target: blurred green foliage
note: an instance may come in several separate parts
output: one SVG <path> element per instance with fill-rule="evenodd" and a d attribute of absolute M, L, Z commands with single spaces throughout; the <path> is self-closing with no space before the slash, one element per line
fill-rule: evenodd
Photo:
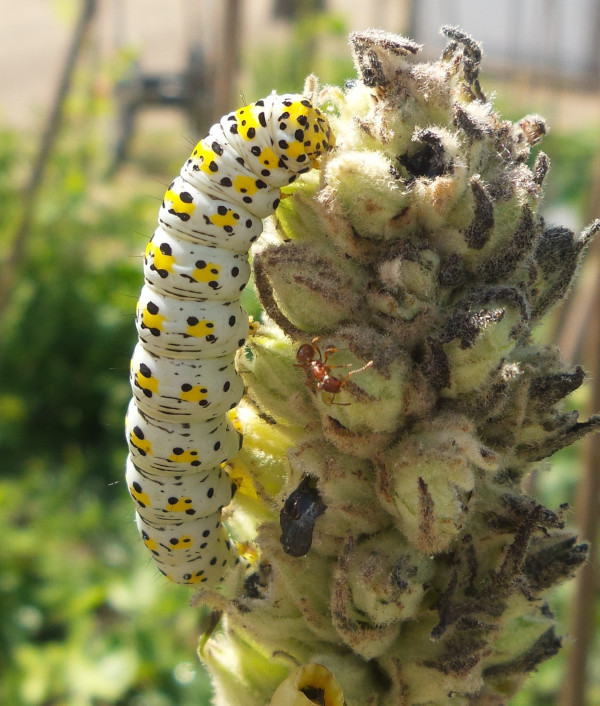
<path fill-rule="evenodd" d="M 551 156 L 551 166 L 546 193 L 546 200 L 550 203 L 564 204 L 574 208 L 578 216 L 589 211 L 590 186 L 594 167 L 600 158 L 600 130 L 596 124 L 581 130 L 568 132 L 552 131 L 543 140 L 542 149 Z"/>
<path fill-rule="evenodd" d="M 282 42 L 252 47 L 252 51 L 244 58 L 244 73 L 247 77 L 248 85 L 243 86 L 247 101 L 255 100 L 270 93 L 275 87 L 278 93 L 301 91 L 308 74 L 314 73 L 322 84 L 341 85 L 354 74 L 352 61 L 349 57 L 347 47 L 347 30 L 345 20 L 339 15 L 328 13 L 315 13 L 307 11 L 300 14 L 297 20 L 290 28 L 290 37 L 284 35 Z"/>
<path fill-rule="evenodd" d="M 124 460 L 123 417 L 129 397 L 128 366 L 135 339 L 133 313 L 141 279 L 141 252 L 152 231 L 162 186 L 187 150 L 180 135 L 147 136 L 137 162 L 128 165 L 108 182 L 101 175 L 110 158 L 108 143 L 89 129 L 98 108 L 75 100 L 48 169 L 23 263 L 1 324 L 0 359 L 0 703 L 15 706 L 95 706 L 129 704 L 133 706 L 208 705 L 210 687 L 195 655 L 203 613 L 186 608 L 190 593 L 159 578 L 140 542 L 133 524 L 133 509 L 121 478 Z M 329 15 L 301 17 L 283 49 L 260 47 L 246 62 L 253 94 L 300 89 L 306 74 L 314 70 L 324 82 L 341 84 L 353 74 L 345 46 L 338 62 L 319 50 L 324 37 L 346 38 L 343 22 Z M 548 193 L 553 199 L 581 206 L 591 167 L 590 135 L 556 135 L 543 142 L 554 163 Z M 23 135 L 0 131 L 0 257 L 5 257 L 19 214 L 30 145 Z M 571 448 L 555 459 L 552 472 L 539 479 L 538 489 L 550 506 L 572 499 L 576 476 L 576 454 Z M 512 706 L 550 706 L 561 680 L 563 657 L 542 666 Z M 563 619 L 573 589 L 568 585 L 555 596 L 553 607 Z M 244 301 L 257 316 L 257 303 L 249 291 Z"/>
<path fill-rule="evenodd" d="M 125 175 L 106 185 L 98 177 L 101 153 L 90 154 L 90 143 L 71 122 L 51 161 L 28 242 L 27 255 L 10 294 L 10 304 L 3 317 L 0 350 L 0 704 L 37 705 L 137 704 L 147 706 L 209 703 L 210 686 L 194 654 L 203 614 L 185 608 L 191 594 L 159 577 L 140 547 L 132 516 L 132 506 L 121 479 L 124 461 L 123 418 L 129 394 L 127 371 L 135 336 L 133 313 L 141 279 L 140 255 L 156 217 L 156 201 L 146 195 L 160 192 L 153 175 Z M 21 136 L 0 132 L 0 211 L 3 219 L 1 253 L 6 256 L 21 204 L 25 144 Z"/>

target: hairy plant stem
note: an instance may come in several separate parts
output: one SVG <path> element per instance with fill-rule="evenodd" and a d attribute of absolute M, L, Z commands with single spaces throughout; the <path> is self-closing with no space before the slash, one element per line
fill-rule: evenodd
<path fill-rule="evenodd" d="M 222 614 L 222 629 L 204 642 L 201 654 L 214 679 L 218 706 L 345 705 L 504 704 L 518 689 L 529 672 L 561 647 L 544 594 L 568 578 L 585 560 L 588 546 L 565 528 L 565 507 L 551 510 L 521 492 L 522 481 L 557 450 L 600 427 L 598 414 L 583 422 L 562 403 L 584 381 L 583 369 L 569 365 L 555 348 L 534 343 L 530 330 L 567 292 L 585 249 L 600 228 L 598 220 L 577 236 L 568 229 L 546 224 L 537 212 L 550 162 L 541 151 L 529 168 L 530 150 L 545 134 L 544 120 L 534 114 L 514 124 L 498 117 L 479 84 L 480 47 L 460 30 L 446 27 L 449 43 L 439 62 L 419 63 L 414 57 L 421 48 L 406 38 L 375 31 L 350 35 L 358 76 L 342 90 L 329 88 L 319 94 L 337 137 L 337 149 L 313 172 L 289 188 L 261 250 L 254 253 L 255 280 L 268 317 L 238 361 L 248 394 L 238 411 L 245 443 L 230 471 L 238 486 L 228 523 L 252 562 L 252 569 L 224 593 L 197 596 Z"/>

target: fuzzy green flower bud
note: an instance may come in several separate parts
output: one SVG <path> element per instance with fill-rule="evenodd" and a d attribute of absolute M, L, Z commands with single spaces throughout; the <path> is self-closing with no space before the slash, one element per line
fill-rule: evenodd
<path fill-rule="evenodd" d="M 288 671 L 285 663 L 279 663 L 273 659 L 253 641 L 242 638 L 240 634 L 232 631 L 226 635 L 217 635 L 208 642 L 200 656 L 211 672 L 215 691 L 214 706 L 226 706 L 237 703 L 247 706 L 264 706 L 264 690 L 273 693 Z"/>
<path fill-rule="evenodd" d="M 510 355 L 527 326 L 528 314 L 526 304 L 519 292 L 511 287 L 491 287 L 473 293 L 464 301 L 457 304 L 453 312 L 446 320 L 443 331 L 430 339 L 430 345 L 438 347 L 447 367 L 447 378 L 440 393 L 445 397 L 453 398 L 479 390 L 494 382 L 494 373 L 500 369 L 502 361 Z"/>
<path fill-rule="evenodd" d="M 336 199 L 340 205 L 344 214 L 352 223 L 357 236 L 362 238 L 396 240 L 413 224 L 402 212 L 409 207 L 411 200 L 410 194 L 394 176 L 394 165 L 383 153 L 358 151 L 354 152 L 346 151 L 328 161 L 325 167 L 325 177 L 332 193 L 331 197 Z M 365 183 L 369 183 L 369 189 L 365 190 Z"/>
<path fill-rule="evenodd" d="M 476 470 L 492 471 L 497 468 L 498 460 L 495 454 L 479 442 L 474 435 L 472 425 L 463 417 L 438 418 L 435 423 L 423 423 L 414 428 L 412 433 L 377 459 L 378 470 L 377 489 L 380 502 L 396 520 L 398 527 L 413 546 L 423 553 L 435 554 L 446 550 L 465 524 L 474 487 Z"/>
<path fill-rule="evenodd" d="M 285 338 L 278 329 L 263 327 L 260 333 L 253 335 L 248 343 L 249 356 L 238 356 L 238 368 L 243 372 L 249 396 L 260 409 L 268 410 L 269 415 L 303 427 L 315 419 L 317 415 L 312 405 L 308 389 L 298 386 L 298 382 L 302 380 L 302 373 L 295 366 L 297 362 L 294 352 Z M 290 406 L 290 392 L 295 397 L 294 402 Z"/>
<path fill-rule="evenodd" d="M 298 329 L 322 333 L 356 317 L 361 309 L 360 291 L 366 284 L 365 274 L 348 258 L 341 259 L 321 252 L 318 257 L 306 243 L 289 243 L 283 246 L 273 247 L 255 258 L 255 282 L 263 289 L 267 286 L 281 293 L 277 300 L 277 305 L 289 322 Z"/>
<path fill-rule="evenodd" d="M 349 454 L 343 454 L 329 444 L 320 440 L 301 444 L 288 453 L 289 472 L 286 485 L 282 493 L 287 499 L 305 477 L 316 478 L 316 486 L 326 510 L 316 523 L 313 544 L 322 553 L 334 556 L 340 551 L 340 535 L 351 534 L 358 535 L 389 527 L 389 515 L 379 506 L 371 476 L 371 469 L 368 462 Z"/>
<path fill-rule="evenodd" d="M 417 615 L 427 589 L 434 575 L 434 564 L 411 547 L 399 534 L 397 530 L 391 529 L 358 542 L 353 546 L 348 561 L 348 569 L 346 579 L 350 588 L 353 604 L 358 614 L 365 616 L 375 625 L 383 625 L 413 618 Z"/>

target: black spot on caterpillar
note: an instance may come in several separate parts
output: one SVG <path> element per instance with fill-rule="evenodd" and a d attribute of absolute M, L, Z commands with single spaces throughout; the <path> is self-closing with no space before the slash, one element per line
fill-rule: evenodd
<path fill-rule="evenodd" d="M 221 509 L 230 503 L 233 490 L 224 466 L 240 449 L 241 433 L 227 413 L 240 402 L 244 390 L 242 381 L 235 371 L 234 356 L 248 334 L 248 318 L 240 304 L 240 293 L 249 278 L 248 250 L 262 233 L 262 219 L 274 212 L 280 200 L 280 188 L 315 166 L 320 156 L 333 147 L 333 136 L 326 117 L 302 95 L 271 96 L 224 116 L 197 145 L 164 196 L 156 230 L 144 254 L 144 283 L 137 306 L 136 323 L 139 341 L 132 356 L 130 378 L 133 395 L 125 422 L 129 451 L 126 467 L 127 487 L 137 507 L 135 523 L 159 570 L 169 579 L 180 584 L 213 586 L 224 580 L 226 569 L 239 561 L 237 550 L 221 520 Z"/>

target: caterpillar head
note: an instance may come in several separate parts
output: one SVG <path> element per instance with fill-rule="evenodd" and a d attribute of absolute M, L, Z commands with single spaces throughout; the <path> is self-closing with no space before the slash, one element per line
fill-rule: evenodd
<path fill-rule="evenodd" d="M 270 187 L 278 188 L 294 181 L 298 175 L 309 171 L 317 165 L 319 158 L 334 146 L 334 137 L 327 118 L 308 98 L 298 94 L 271 95 L 227 115 L 221 121 L 221 128 L 227 139 L 227 145 L 233 149 L 237 156 L 242 158 L 244 167 L 262 183 Z"/>
<path fill-rule="evenodd" d="M 281 111 L 273 115 L 273 119 L 278 123 L 277 127 L 279 134 L 283 133 L 283 137 L 276 142 L 281 151 L 281 156 L 289 170 L 299 173 L 313 167 L 320 157 L 335 146 L 335 139 L 326 116 L 306 97 L 289 95 L 280 97 Z"/>

